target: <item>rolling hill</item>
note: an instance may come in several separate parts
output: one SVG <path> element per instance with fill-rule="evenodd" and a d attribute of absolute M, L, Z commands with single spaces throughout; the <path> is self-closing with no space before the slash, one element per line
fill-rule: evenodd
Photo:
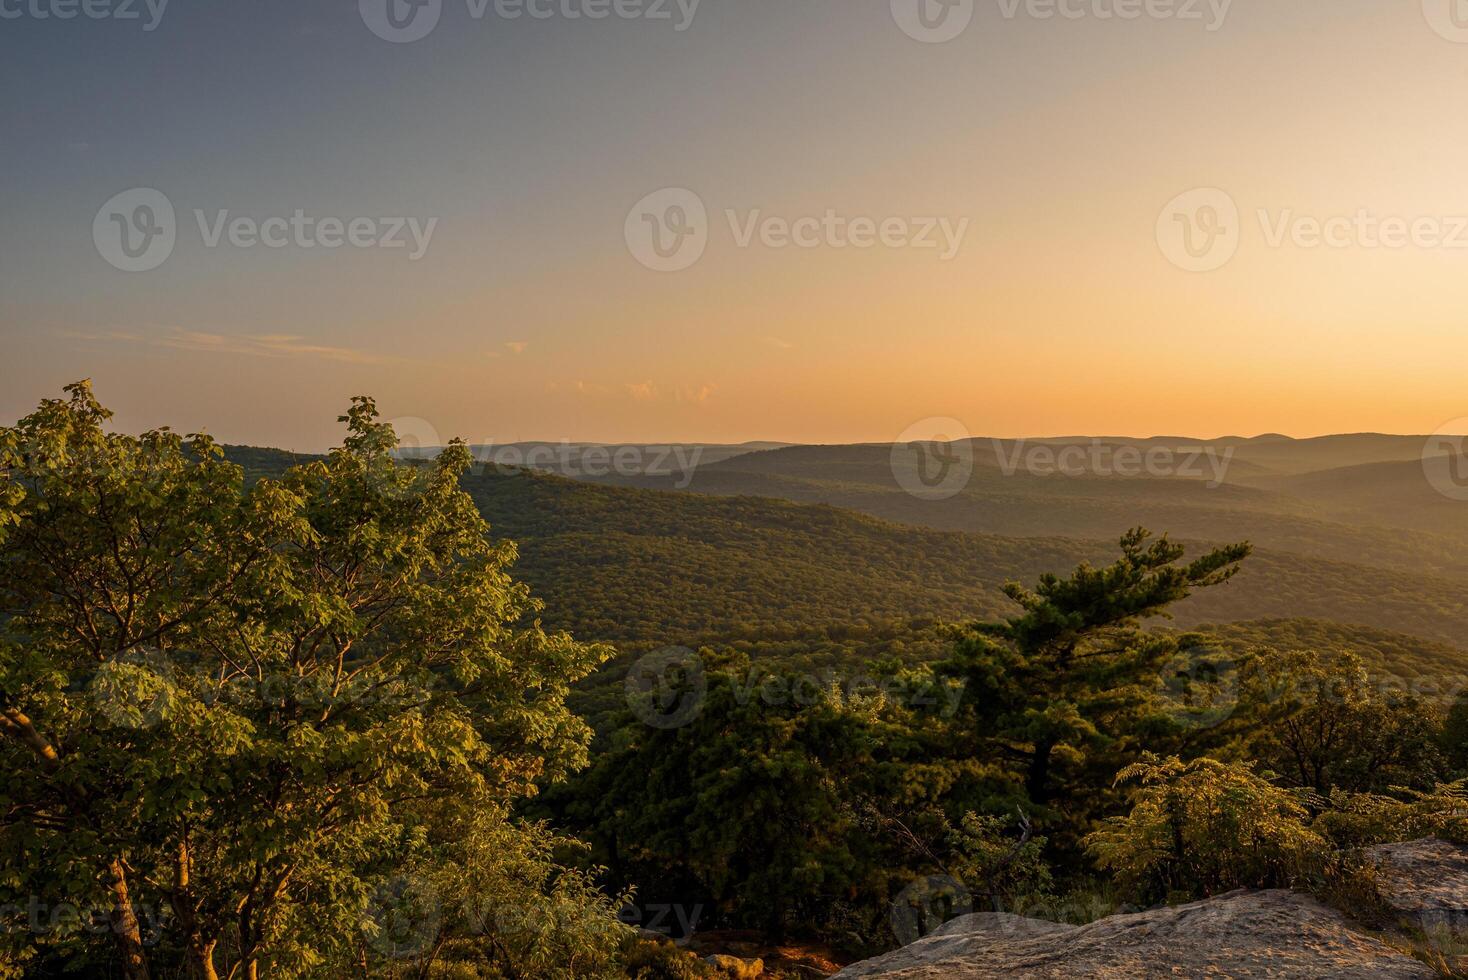
<path fill-rule="evenodd" d="M 1044 571 L 1065 571 L 1080 561 L 1104 562 L 1115 550 L 1110 544 L 1063 538 L 1022 538 L 905 526 L 830 507 L 756 498 L 707 496 L 592 485 L 539 474 L 477 474 L 465 484 L 496 531 L 520 543 L 522 575 L 551 603 L 552 613 L 597 638 L 644 642 L 686 642 L 708 638 L 733 624 L 818 624 L 917 616 L 963 619 L 995 615 L 1008 607 L 998 588 L 1007 580 L 1030 581 Z M 1440 576 L 1382 570 L 1369 566 L 1261 548 L 1234 582 L 1178 606 L 1180 623 L 1301 617 L 1372 626 L 1446 642 L 1458 643 L 1467 595 L 1457 583 Z"/>
<path fill-rule="evenodd" d="M 1358 469 L 1295 472 L 1305 465 L 1298 459 L 1283 472 L 1256 465 L 1240 477 L 1238 455 L 1228 464 L 1228 482 L 1176 476 L 1044 475 L 1003 466 L 1013 449 L 976 439 L 972 474 L 961 492 L 946 500 L 923 499 L 907 492 L 902 484 L 918 460 L 883 446 L 792 447 L 749 454 L 699 467 L 691 476 L 612 478 L 604 482 L 653 488 L 678 488 L 707 494 L 775 497 L 802 503 L 824 503 L 889 520 L 936 529 L 1028 537 L 1058 536 L 1109 541 L 1120 528 L 1136 525 L 1169 529 L 1175 537 L 1215 542 L 1248 539 L 1269 550 L 1408 573 L 1424 572 L 1468 583 L 1468 506 L 1440 495 L 1427 480 L 1420 460 L 1355 464 Z M 1390 452 L 1406 452 L 1408 437 L 1349 437 L 1284 442 L 1301 445 L 1304 458 L 1335 462 L 1356 445 L 1358 457 L 1371 458 Z M 1248 440 L 1244 448 L 1270 464 L 1280 466 L 1281 440 Z M 1132 444 L 1141 452 L 1164 443 L 1141 441 Z M 1349 478 L 1358 471 L 1376 477 L 1375 482 Z"/>
<path fill-rule="evenodd" d="M 858 662 L 894 654 L 921 658 L 942 649 L 940 623 L 1000 617 L 1012 608 L 999 589 L 1006 580 L 1031 581 L 1046 571 L 1065 572 L 1080 561 L 1105 562 L 1115 553 L 1111 542 L 1059 536 L 1027 537 L 947 530 L 896 523 L 831 506 L 765 498 L 685 493 L 576 481 L 549 474 L 480 467 L 463 482 L 497 535 L 516 541 L 520 555 L 516 572 L 546 602 L 545 625 L 634 651 L 669 645 L 734 647 L 809 665 Z M 1459 663 L 1467 592 L 1449 576 L 1306 555 L 1265 547 L 1248 560 L 1237 579 L 1179 604 L 1173 626 L 1190 628 L 1209 624 L 1240 641 L 1356 645 L 1416 674 Z M 287 453 L 230 448 L 229 453 L 255 476 L 278 472 L 296 459 Z M 1108 536 L 1113 539 L 1133 522 L 1119 519 Z"/>

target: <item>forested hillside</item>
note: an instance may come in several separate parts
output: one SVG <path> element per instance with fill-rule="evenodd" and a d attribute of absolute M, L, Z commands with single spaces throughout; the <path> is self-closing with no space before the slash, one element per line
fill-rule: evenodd
<path fill-rule="evenodd" d="M 1423 571 L 1468 579 L 1468 527 L 1454 501 L 1439 495 L 1424 476 L 1420 440 L 1410 449 L 1406 437 L 1334 437 L 1328 440 L 1249 440 L 1241 446 L 1209 445 L 1212 456 L 1189 461 L 1191 450 L 1176 450 L 1177 467 L 1192 475 L 1112 475 L 1090 472 L 1071 475 L 1012 467 L 1014 447 L 973 441 L 973 471 L 961 493 L 944 500 L 921 499 L 905 491 L 894 475 L 891 446 L 796 447 L 747 454 L 699 467 L 694 474 L 676 477 L 610 478 L 613 482 L 722 495 L 752 495 L 832 505 L 899 522 L 938 529 L 1018 536 L 1061 536 L 1106 541 L 1122 526 L 1166 527 L 1174 537 L 1213 542 L 1247 538 L 1263 548 L 1411 573 Z M 1358 463 L 1344 471 L 1333 468 L 1340 459 L 1371 459 L 1393 451 L 1399 455 L 1395 462 Z M 1062 444 L 1039 442 L 1028 445 L 1058 449 Z M 1309 468 L 1318 462 L 1332 467 L 1322 473 Z M 1151 442 L 1127 443 L 1142 452 Z M 1220 471 L 1226 481 L 1214 485 Z"/>
<path fill-rule="evenodd" d="M 552 475 L 478 466 L 463 482 L 496 534 L 518 543 L 518 570 L 548 604 L 547 623 L 583 636 L 635 646 L 777 640 L 932 619 L 961 622 L 1002 614 L 1012 607 L 999 591 L 1002 584 L 1109 555 L 1111 538 L 1150 515 L 1145 499 L 1129 506 L 1117 499 L 1110 532 L 1088 539 L 956 532 L 899 524 L 826 505 L 804 505 L 768 498 L 666 492 L 572 481 Z M 1263 546 L 1229 586 L 1192 597 L 1170 610 L 1178 626 L 1270 619 L 1310 619 L 1382 630 L 1453 646 L 1460 644 L 1468 592 L 1449 574 L 1384 569 L 1359 557 L 1352 561 Z M 230 451 L 251 473 L 283 468 L 291 457 L 266 450 Z M 1073 510 L 1035 497 L 1026 506 L 1063 524 Z M 933 504 L 894 491 L 914 507 L 963 509 L 963 501 Z M 1358 549 L 1342 543 L 1328 553 L 1349 555 Z M 1198 541 L 1198 535 L 1172 532 L 1175 539 Z"/>
<path fill-rule="evenodd" d="M 351 402 L 343 444 L 322 458 L 216 446 L 205 437 L 107 432 L 108 414 L 82 382 L 0 435 L 0 673 L 3 794 L 0 846 L 10 857 L 0 974 L 73 977 L 124 964 L 130 980 L 176 975 L 509 977 L 540 976 L 702 980 L 718 970 L 644 931 L 676 909 L 682 934 L 738 930 L 776 952 L 794 937 L 823 965 L 908 941 L 956 910 L 930 887 L 1064 921 L 1251 886 L 1306 888 L 1356 915 L 1372 908 L 1370 872 L 1357 863 L 1361 845 L 1430 834 L 1468 840 L 1467 658 L 1454 642 L 1464 609 L 1453 578 L 1229 542 L 1217 547 L 1130 529 L 1108 541 L 963 532 L 896 523 L 828 505 L 611 486 L 476 464 L 463 444 L 406 462 L 368 397 Z M 112 934 L 20 932 L 21 898 L 54 890 L 59 869 L 68 895 L 116 910 Z M 894 924 L 891 912 L 911 908 L 933 922 Z M 1233 489 L 1236 514 L 1261 498 Z"/>
<path fill-rule="evenodd" d="M 777 500 L 664 493 L 594 486 L 542 475 L 504 475 L 480 472 L 465 484 L 496 531 L 520 543 L 520 568 L 569 626 L 596 638 L 653 643 L 696 643 L 722 638 L 745 627 L 782 629 L 918 616 L 963 620 L 993 615 L 1008 607 L 998 588 L 1007 580 L 1027 580 L 1046 570 L 1105 557 L 1105 542 L 944 532 L 884 522 L 826 506 L 798 506 Z M 1180 624 L 1266 618 L 1309 618 L 1364 625 L 1453 643 L 1465 611 L 1463 590 L 1446 577 L 1386 571 L 1363 565 L 1261 549 L 1229 587 L 1194 596 L 1173 610 Z"/>
<path fill-rule="evenodd" d="M 1452 695 L 1454 683 L 1468 690 L 1468 653 L 1459 647 L 1359 625 L 1349 626 L 1317 620 L 1289 619 L 1270 619 L 1214 625 L 1208 624 L 1200 627 L 1220 645 L 1240 653 L 1264 647 L 1299 650 L 1354 650 L 1384 677 L 1398 679 L 1404 684 L 1413 684 L 1430 679 L 1444 683 L 1443 693 Z"/>

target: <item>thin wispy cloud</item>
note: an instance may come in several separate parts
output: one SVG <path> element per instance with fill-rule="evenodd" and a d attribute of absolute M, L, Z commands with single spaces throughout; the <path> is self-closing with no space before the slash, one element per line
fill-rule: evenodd
<path fill-rule="evenodd" d="M 675 403 L 702 406 L 715 394 L 716 386 L 707 383 L 696 385 L 661 385 L 653 381 L 630 382 L 614 385 L 584 380 L 577 380 L 564 383 L 553 381 L 545 383 L 546 393 L 572 392 L 583 398 L 601 400 L 627 400 L 639 404 Z"/>
<path fill-rule="evenodd" d="M 695 386 L 682 386 L 676 392 L 676 399 L 680 402 L 704 405 L 715 392 L 715 386 L 706 383 Z"/>
<path fill-rule="evenodd" d="M 529 344 L 527 341 L 512 341 L 505 344 L 506 348 L 516 354 L 522 353 L 528 348 Z"/>
<path fill-rule="evenodd" d="M 281 359 L 299 358 L 320 359 L 353 364 L 387 364 L 402 361 L 397 358 L 357 349 L 315 343 L 300 335 L 288 334 L 230 334 L 176 329 L 165 334 L 154 335 L 122 330 L 93 333 L 71 333 L 72 338 L 89 341 L 133 344 L 161 349 Z"/>
<path fill-rule="evenodd" d="M 626 389 L 634 401 L 647 402 L 655 400 L 658 396 L 657 386 L 650 381 L 625 385 Z"/>

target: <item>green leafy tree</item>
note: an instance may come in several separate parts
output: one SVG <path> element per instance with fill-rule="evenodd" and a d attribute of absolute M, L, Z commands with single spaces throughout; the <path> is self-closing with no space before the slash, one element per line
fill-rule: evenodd
<path fill-rule="evenodd" d="M 953 728 L 960 750 L 980 758 L 1003 760 L 1014 775 L 1011 800 L 1052 813 L 1077 800 L 1093 803 L 1128 753 L 1135 757 L 1143 721 L 1154 706 L 1165 669 L 1177 658 L 1187 639 L 1177 634 L 1145 630 L 1140 624 L 1199 589 L 1226 583 L 1250 551 L 1248 543 L 1220 548 L 1184 565 L 1184 549 L 1164 538 L 1149 543 L 1149 532 L 1137 528 L 1121 538 L 1121 558 L 1102 569 L 1083 564 L 1068 577 L 1045 574 L 1033 590 L 1011 582 L 1004 591 L 1023 611 L 1003 622 L 975 624 L 960 633 L 952 655 L 935 670 L 964 685 L 964 696 Z"/>
<path fill-rule="evenodd" d="M 790 687 L 752 673 L 744 657 L 700 659 L 688 651 L 688 669 L 665 672 L 668 684 L 677 686 L 695 676 L 698 687 L 667 700 L 667 707 L 686 706 L 664 718 L 643 712 L 624 718 L 608 750 L 557 804 L 569 825 L 585 831 L 617 873 L 637 883 L 639 894 L 655 902 L 674 895 L 686 905 L 704 904 L 705 920 L 761 929 L 778 938 L 792 922 L 819 929 L 830 900 L 859 887 L 855 875 L 880 868 L 881 862 L 862 859 L 875 845 L 862 831 L 846 784 L 870 758 L 872 740 L 864 718 L 821 696 L 812 704 L 795 700 Z"/>
<path fill-rule="evenodd" d="M 1445 714 L 1442 729 L 1439 735 L 1439 745 L 1446 761 L 1451 767 L 1458 778 L 1468 777 L 1468 692 L 1464 692 L 1457 697 Z"/>
<path fill-rule="evenodd" d="M 1430 789 L 1447 768 L 1441 751 L 1442 711 L 1432 703 L 1373 678 L 1360 657 L 1349 651 L 1298 650 L 1283 652 L 1263 650 L 1243 663 L 1239 675 L 1240 709 L 1235 720 L 1241 732 L 1242 753 L 1300 787 L 1306 787 L 1325 797 L 1340 789 L 1350 793 L 1383 793 L 1398 785 Z"/>
<path fill-rule="evenodd" d="M 619 912 L 633 901 L 631 892 L 608 896 L 596 883 L 602 869 L 566 867 L 566 854 L 585 854 L 585 844 L 557 834 L 544 824 L 514 820 L 503 807 L 487 808 L 472 801 L 432 801 L 430 847 L 419 861 L 403 869 L 394 889 L 384 892 L 374 923 L 379 933 L 373 963 L 387 976 L 419 977 L 436 968 L 449 976 L 535 977 L 550 980 L 622 976 L 622 950 L 636 938 L 633 929 L 619 921 Z"/>
<path fill-rule="evenodd" d="M 1436 785 L 1424 791 L 1401 787 L 1394 788 L 1394 795 L 1367 793 L 1353 794 L 1337 789 L 1329 798 L 1310 800 L 1321 812 L 1312 826 L 1345 853 L 1370 845 L 1431 837 L 1438 837 L 1468 845 L 1468 782 L 1460 781 Z"/>
<path fill-rule="evenodd" d="M 754 663 L 742 655 L 685 652 L 672 663 L 660 664 L 660 687 L 643 700 L 631 693 L 631 707 L 592 767 L 547 797 L 557 820 L 583 833 L 619 880 L 632 881 L 645 899 L 703 907 L 703 924 L 755 928 L 776 939 L 791 934 L 870 951 L 887 935 L 894 899 L 929 876 L 959 881 L 975 902 L 1003 901 L 1049 886 L 1048 870 L 1038 856 L 1044 841 L 1016 828 L 1014 812 L 1005 818 L 944 811 L 954 781 L 982 775 L 982 767 L 942 756 L 944 729 L 915 702 L 943 702 L 926 671 L 872 676 L 844 685 L 817 674 L 788 673 Z"/>
<path fill-rule="evenodd" d="M 372 959 L 374 931 L 365 913 L 410 863 L 432 853 L 431 800 L 465 801 L 497 811 L 585 762 L 589 731 L 564 706 L 567 689 L 608 654 L 539 628 L 537 602 L 508 573 L 514 546 L 497 543 L 458 482 L 471 457 L 457 441 L 427 467 L 401 466 L 394 458 L 395 436 L 366 397 L 353 400 L 345 443 L 327 456 L 245 489 L 242 475 L 208 438 L 158 430 L 134 437 L 106 431 L 108 415 L 83 382 L 0 434 L 0 781 L 0 847 L 10 895 L 38 894 L 107 911 L 116 960 L 130 980 L 148 977 L 151 962 L 180 958 L 200 977 L 337 973 Z M 145 946 L 147 920 L 166 914 L 175 925 L 155 950 Z"/>

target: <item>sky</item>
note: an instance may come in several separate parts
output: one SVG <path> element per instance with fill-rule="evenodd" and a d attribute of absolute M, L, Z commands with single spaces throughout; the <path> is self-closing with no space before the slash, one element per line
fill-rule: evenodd
<path fill-rule="evenodd" d="M 124 429 L 206 430 L 222 440 L 314 450 L 336 442 L 348 398 L 366 392 L 421 440 L 888 442 L 936 417 L 990 436 L 1431 432 L 1468 415 L 1468 116 L 1468 13 L 1442 0 L 684 0 L 251 0 L 0 0 L 0 418 L 10 421 L 85 376 Z"/>

